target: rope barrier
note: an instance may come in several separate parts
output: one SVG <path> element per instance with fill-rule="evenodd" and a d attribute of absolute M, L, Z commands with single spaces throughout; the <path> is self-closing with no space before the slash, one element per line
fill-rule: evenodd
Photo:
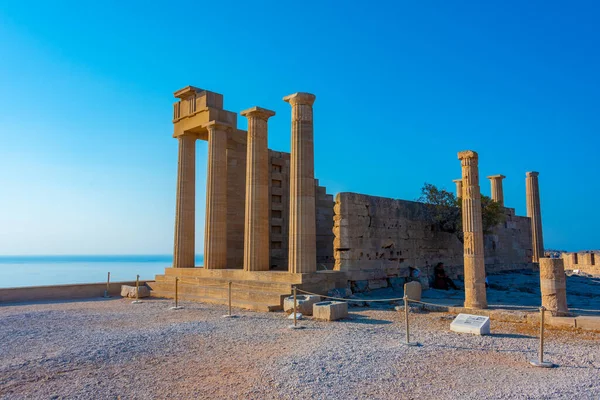
<path fill-rule="evenodd" d="M 297 289 L 298 292 L 311 295 L 319 296 L 323 298 L 341 301 L 346 301 L 346 302 L 350 301 L 357 302 L 386 302 L 399 301 L 403 301 L 403 297 L 399 298 L 385 299 L 357 299 L 345 298 L 341 298 L 330 296 L 323 295 L 306 291 L 299 289 Z"/>

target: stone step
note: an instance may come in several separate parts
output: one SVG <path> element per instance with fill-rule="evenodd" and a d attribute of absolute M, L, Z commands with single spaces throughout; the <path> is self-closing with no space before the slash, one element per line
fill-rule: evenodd
<path fill-rule="evenodd" d="M 291 292 L 292 285 L 290 283 L 278 282 L 271 282 L 233 279 L 217 278 L 204 277 L 182 276 L 181 275 L 179 283 L 182 284 L 193 284 L 209 286 L 220 286 L 227 287 L 228 282 L 232 282 L 232 289 L 239 289 L 243 288 L 251 290 L 253 289 L 257 290 L 275 292 L 287 293 Z M 175 276 L 169 275 L 156 275 L 155 281 L 174 284 Z"/>
<path fill-rule="evenodd" d="M 260 304 L 262 310 L 273 309 L 282 309 L 283 299 L 291 294 L 291 287 L 287 287 L 287 291 L 278 291 L 274 292 L 243 288 L 236 288 L 234 284 L 232 287 L 232 303 L 239 304 L 238 307 L 248 308 L 243 304 L 247 304 L 252 309 L 256 309 L 256 304 Z M 193 283 L 191 284 L 180 281 L 178 288 L 180 298 L 199 299 L 203 299 L 197 301 L 205 301 L 220 304 L 228 304 L 228 287 L 227 283 L 221 285 L 209 286 L 202 286 L 202 282 L 199 284 Z M 150 285 L 153 291 L 152 296 L 174 298 L 174 282 L 156 281 Z M 211 299 L 211 301 L 206 300 Z"/>
<path fill-rule="evenodd" d="M 281 305 L 271 305 L 266 303 L 245 301 L 232 299 L 232 307 L 240 308 L 255 311 L 267 312 L 280 311 L 283 309 Z M 228 305 L 227 299 L 208 297 L 186 294 L 179 294 L 179 301 L 190 301 L 213 304 Z M 152 290 L 152 297 L 163 298 L 173 298 L 173 292 L 168 292 L 156 291 Z"/>

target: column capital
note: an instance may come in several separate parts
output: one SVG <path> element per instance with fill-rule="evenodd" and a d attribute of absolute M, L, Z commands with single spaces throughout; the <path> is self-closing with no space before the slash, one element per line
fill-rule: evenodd
<path fill-rule="evenodd" d="M 506 176 L 499 174 L 495 175 L 493 175 L 486 177 L 491 180 L 497 179 L 501 179 L 499 180 L 506 178 Z"/>
<path fill-rule="evenodd" d="M 535 176 L 539 176 L 539 172 L 533 171 L 529 171 L 531 172 L 526 172 L 526 176 L 528 177 Z"/>
<path fill-rule="evenodd" d="M 457 183 L 462 182 L 462 179 L 456 179 L 451 182 Z"/>
<path fill-rule="evenodd" d="M 221 130 L 226 131 L 232 128 L 233 127 L 229 124 L 213 120 L 206 123 L 202 125 L 202 127 L 207 129 L 208 130 Z"/>
<path fill-rule="evenodd" d="M 256 106 L 245 110 L 241 111 L 241 115 L 246 117 L 249 118 L 257 118 L 265 121 L 276 114 L 274 111 L 263 108 Z"/>
<path fill-rule="evenodd" d="M 473 159 L 477 160 L 478 158 L 478 153 L 474 151 L 470 150 L 464 150 L 466 151 L 462 151 L 458 152 L 458 159 L 461 160 L 469 159 Z"/>
<path fill-rule="evenodd" d="M 291 94 L 284 97 L 283 100 L 293 106 L 298 105 L 307 105 L 312 106 L 316 98 L 317 97 L 313 94 L 302 92 L 296 92 L 298 93 Z"/>

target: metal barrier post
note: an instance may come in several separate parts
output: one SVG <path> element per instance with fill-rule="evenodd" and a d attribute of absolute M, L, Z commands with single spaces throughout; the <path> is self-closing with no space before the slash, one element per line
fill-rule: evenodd
<path fill-rule="evenodd" d="M 175 306 L 170 308 L 172 310 L 178 310 L 183 308 L 183 307 L 178 305 L 178 287 L 179 277 L 175 277 Z"/>
<path fill-rule="evenodd" d="M 540 336 L 539 351 L 538 360 L 530 360 L 530 364 L 537 367 L 548 368 L 552 368 L 557 366 L 550 362 L 546 362 L 543 360 L 544 344 L 544 316 L 546 310 L 544 306 L 540 306 Z"/>
<path fill-rule="evenodd" d="M 110 272 L 108 272 L 107 283 L 106 289 L 104 293 L 104 298 L 108 298 L 110 297 L 109 293 L 110 287 Z"/>
<path fill-rule="evenodd" d="M 136 275 L 136 300 L 131 303 L 136 304 L 142 303 L 141 299 L 140 301 L 139 298 L 139 275 Z"/>
<path fill-rule="evenodd" d="M 232 318 L 235 316 L 233 315 L 232 314 L 232 283 L 230 280 L 228 283 L 228 314 L 223 316 L 223 318 Z"/>
<path fill-rule="evenodd" d="M 405 294 L 403 298 L 404 302 L 405 321 L 406 331 L 406 339 L 404 344 L 408 346 L 419 346 L 419 342 L 410 342 L 409 320 L 409 304 L 407 295 Z"/>
<path fill-rule="evenodd" d="M 293 325 L 288 326 L 291 329 L 301 329 L 304 327 L 302 326 L 298 326 L 297 323 L 297 290 L 296 286 L 293 286 L 293 299 L 294 303 L 293 312 L 293 321 L 294 321 Z"/>

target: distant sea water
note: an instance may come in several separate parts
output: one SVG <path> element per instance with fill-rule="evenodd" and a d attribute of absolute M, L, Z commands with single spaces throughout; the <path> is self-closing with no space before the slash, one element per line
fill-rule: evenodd
<path fill-rule="evenodd" d="M 164 273 L 164 268 L 172 266 L 172 256 L 166 255 L 149 255 L 113 256 L 107 255 L 93 256 L 0 256 L 0 288 L 53 285 L 61 284 L 106 282 L 108 272 L 111 272 L 111 282 L 124 281 L 134 281 L 139 273 L 141 281 L 154 279 L 155 275 Z M 196 258 L 196 265 L 203 265 L 203 256 L 199 254 Z"/>

